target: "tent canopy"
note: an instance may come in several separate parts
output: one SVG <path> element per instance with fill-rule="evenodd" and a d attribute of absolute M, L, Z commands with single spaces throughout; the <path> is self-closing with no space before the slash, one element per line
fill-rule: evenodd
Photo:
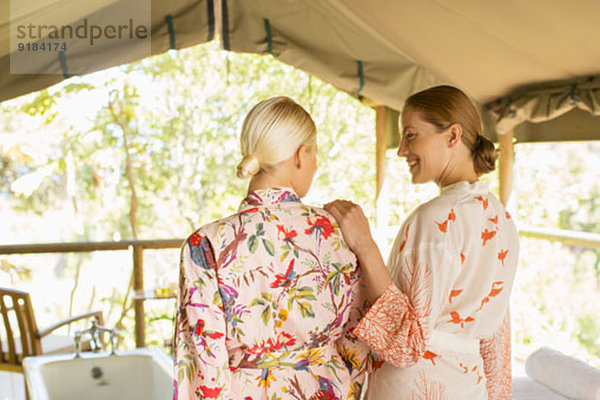
<path fill-rule="evenodd" d="M 600 43 L 600 2 L 593 0 L 570 2 L 555 0 L 530 0 L 526 2 L 504 2 L 453 0 L 425 0 L 421 1 L 353 0 L 153 0 L 151 4 L 151 54 L 158 54 L 172 47 L 181 48 L 211 40 L 218 35 L 225 50 L 268 54 L 312 74 L 357 97 L 362 97 L 399 110 L 408 95 L 432 85 L 447 83 L 463 88 L 481 107 L 487 134 L 492 137 L 513 129 L 518 141 L 577 140 L 600 139 Z M 0 101 L 46 87 L 63 79 L 66 75 L 26 75 L 10 74 L 9 18 L 9 0 L 0 0 L 2 7 L 0 22 Z M 124 0 L 97 0 L 83 3 L 63 0 L 18 0 L 24 4 L 16 15 L 10 15 L 13 22 L 29 18 L 42 11 L 52 10 L 63 21 L 77 21 L 92 13 L 118 13 Z M 86 73 L 135 60 L 135 53 L 114 46 L 80 54 L 66 54 L 66 64 L 78 62 Z"/>

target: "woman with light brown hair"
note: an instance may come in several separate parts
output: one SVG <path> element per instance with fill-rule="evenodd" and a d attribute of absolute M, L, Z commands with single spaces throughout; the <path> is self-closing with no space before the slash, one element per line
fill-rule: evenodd
<path fill-rule="evenodd" d="M 482 135 L 482 124 L 476 108 L 463 92 L 451 86 L 438 86 L 417 93 L 408 98 L 402 111 L 402 136 L 397 155 L 406 158 L 414 184 L 434 182 L 440 187 L 440 195 L 417 207 L 407 218 L 401 227 L 390 254 L 387 267 L 370 232 L 368 221 L 359 206 L 348 201 L 338 200 L 324 206 L 338 221 L 346 241 L 358 258 L 372 306 L 353 332 L 387 362 L 370 376 L 367 395 L 368 400 L 448 399 L 473 400 L 511 399 L 510 340 L 507 310 L 517 264 L 519 247 L 517 231 L 510 215 L 479 177 L 493 170 L 497 154 L 493 144 Z"/>

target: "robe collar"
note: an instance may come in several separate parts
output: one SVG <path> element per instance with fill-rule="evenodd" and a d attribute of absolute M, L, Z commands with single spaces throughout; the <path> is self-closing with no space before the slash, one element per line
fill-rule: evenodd
<path fill-rule="evenodd" d="M 485 194 L 489 192 L 489 187 L 486 183 L 479 181 L 475 181 L 474 183 L 470 183 L 466 181 L 460 181 L 450 185 L 445 186 L 440 189 L 440 194 L 448 193 L 453 191 L 457 191 L 468 192 L 477 195 Z"/>
<path fill-rule="evenodd" d="M 296 202 L 301 203 L 301 200 L 294 190 L 288 187 L 273 187 L 269 188 L 251 191 L 245 199 L 241 202 L 238 212 L 242 212 L 254 207 L 261 206 L 266 206 L 289 202 Z"/>

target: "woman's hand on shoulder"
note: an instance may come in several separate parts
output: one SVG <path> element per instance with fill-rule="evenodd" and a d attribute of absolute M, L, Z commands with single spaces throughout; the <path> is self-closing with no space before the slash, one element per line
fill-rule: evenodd
<path fill-rule="evenodd" d="M 341 229 L 345 240 L 349 247 L 357 256 L 363 272 L 362 278 L 365 284 L 368 298 L 373 301 L 379 297 L 392 283 L 390 272 L 386 267 L 379 250 L 371 234 L 368 220 L 360 206 L 349 201 L 341 200 L 336 200 L 329 203 L 324 206 L 325 210 L 332 214 L 337 221 Z"/>
<path fill-rule="evenodd" d="M 324 205 L 324 209 L 333 215 L 341 229 L 344 239 L 351 250 L 357 254 L 370 250 L 373 246 L 377 247 L 372 237 L 368 220 L 365 215 L 360 205 L 354 203 L 350 201 L 342 200 L 338 199 Z"/>

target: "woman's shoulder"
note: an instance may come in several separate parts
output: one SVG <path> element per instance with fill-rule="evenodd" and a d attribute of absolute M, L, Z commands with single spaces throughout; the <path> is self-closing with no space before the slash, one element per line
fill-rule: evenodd
<path fill-rule="evenodd" d="M 239 215 L 241 213 L 235 213 L 209 222 L 204 224 L 197 228 L 190 234 L 186 237 L 186 242 L 193 238 L 197 238 L 200 237 L 209 239 L 208 238 L 218 233 L 225 226 L 235 224 L 240 220 Z"/>
<path fill-rule="evenodd" d="M 406 220 L 408 221 L 421 222 L 436 220 L 444 220 L 447 218 L 452 218 L 451 213 L 456 204 L 457 203 L 453 199 L 443 196 L 437 196 L 432 199 L 421 204 L 410 213 Z"/>

